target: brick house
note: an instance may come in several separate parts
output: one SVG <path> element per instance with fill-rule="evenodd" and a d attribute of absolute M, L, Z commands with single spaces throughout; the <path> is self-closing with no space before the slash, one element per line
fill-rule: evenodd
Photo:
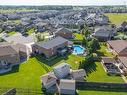
<path fill-rule="evenodd" d="M 73 45 L 74 44 L 70 41 L 69 41 L 66 39 L 59 36 L 57 37 L 52 39 L 46 42 L 38 42 L 33 45 L 32 46 L 32 50 L 34 54 L 42 54 L 47 58 L 49 58 L 53 56 L 53 55 L 57 55 L 59 53 L 63 54 L 68 51 L 68 47 Z"/>
<path fill-rule="evenodd" d="M 8 43 L 0 43 L 0 69 L 5 68 L 9 65 L 19 63 L 20 61 L 20 57 L 19 52 L 18 52 L 12 47 L 14 46 Z"/>
<path fill-rule="evenodd" d="M 67 39 L 72 39 L 73 37 L 73 33 L 69 30 L 66 28 L 60 28 L 55 32 L 55 36 L 60 36 Z"/>

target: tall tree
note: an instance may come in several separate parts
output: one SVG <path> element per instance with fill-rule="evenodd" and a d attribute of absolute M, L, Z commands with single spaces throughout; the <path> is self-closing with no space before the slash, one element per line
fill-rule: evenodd
<path fill-rule="evenodd" d="M 88 45 L 89 51 L 89 53 L 95 53 L 99 48 L 100 50 L 100 45 L 98 40 L 94 38 L 95 39 L 92 39 L 89 43 L 89 47 Z"/>

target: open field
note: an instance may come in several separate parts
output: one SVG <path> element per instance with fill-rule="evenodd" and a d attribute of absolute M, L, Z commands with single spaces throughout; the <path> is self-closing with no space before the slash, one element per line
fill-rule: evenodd
<path fill-rule="evenodd" d="M 119 14 L 115 13 L 106 13 L 108 14 L 104 14 L 109 17 L 109 21 L 110 20 L 112 24 L 120 25 L 123 21 L 127 21 L 127 13 L 117 13 Z"/>

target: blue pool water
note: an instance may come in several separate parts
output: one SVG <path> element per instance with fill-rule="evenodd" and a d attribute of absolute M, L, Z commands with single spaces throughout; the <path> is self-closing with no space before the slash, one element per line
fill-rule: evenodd
<path fill-rule="evenodd" d="M 73 54 L 83 54 L 85 49 L 81 46 L 79 45 L 75 45 L 74 44 L 73 49 L 74 47 Z"/>

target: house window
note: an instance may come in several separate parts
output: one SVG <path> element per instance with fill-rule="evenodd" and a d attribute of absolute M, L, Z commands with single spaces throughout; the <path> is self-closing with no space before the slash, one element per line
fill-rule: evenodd
<path fill-rule="evenodd" d="M 3 60 L 1 60 L 0 63 L 3 65 L 7 65 L 7 62 Z"/>

